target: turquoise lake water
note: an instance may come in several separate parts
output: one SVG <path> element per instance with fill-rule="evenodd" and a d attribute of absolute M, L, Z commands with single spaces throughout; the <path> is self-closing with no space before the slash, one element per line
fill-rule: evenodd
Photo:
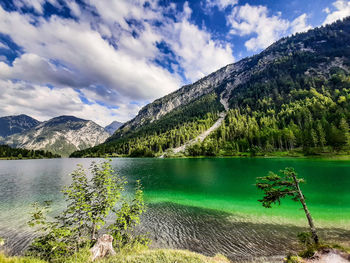
<path fill-rule="evenodd" d="M 234 261 L 259 260 L 278 260 L 286 253 L 297 248 L 295 235 L 299 232 L 306 230 L 307 222 L 300 204 L 284 199 L 281 205 L 271 209 L 263 208 L 258 201 L 262 193 L 255 188 L 255 177 L 266 175 L 270 170 L 277 171 L 286 167 L 294 167 L 301 177 L 305 178 L 307 183 L 302 188 L 308 205 L 323 239 L 336 240 L 346 244 L 350 242 L 350 161 L 333 161 L 313 159 L 214 158 L 194 159 L 139 159 L 119 158 L 112 161 L 114 169 L 129 181 L 128 192 L 139 178 L 144 188 L 146 202 L 148 207 L 138 231 L 149 234 L 153 240 L 152 247 L 162 247 L 188 249 L 210 255 L 221 252 Z M 14 253 L 20 253 L 32 238 L 34 234 L 26 225 L 31 204 L 35 201 L 54 200 L 54 211 L 62 209 L 63 204 L 60 189 L 71 181 L 69 174 L 79 162 L 87 167 L 94 159 L 53 159 L 51 160 L 28 160 L 0 161 L 0 236 L 6 237 L 8 248 Z"/>

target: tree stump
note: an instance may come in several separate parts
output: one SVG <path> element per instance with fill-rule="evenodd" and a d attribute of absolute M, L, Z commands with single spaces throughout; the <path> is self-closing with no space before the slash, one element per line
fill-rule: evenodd
<path fill-rule="evenodd" d="M 91 261 L 93 261 L 97 259 L 102 258 L 108 255 L 115 255 L 116 253 L 113 248 L 112 241 L 113 241 L 113 237 L 112 236 L 107 234 L 103 234 L 102 236 L 98 238 L 96 243 L 90 250 L 91 254 Z"/>

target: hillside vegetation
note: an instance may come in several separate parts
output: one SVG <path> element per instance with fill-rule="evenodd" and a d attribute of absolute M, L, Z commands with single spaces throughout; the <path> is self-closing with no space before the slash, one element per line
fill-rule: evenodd
<path fill-rule="evenodd" d="M 274 154 L 281 151 L 293 154 L 311 155 L 323 153 L 338 154 L 348 154 L 350 149 L 350 17 L 338 22 L 281 39 L 259 54 L 227 66 L 191 85 L 187 86 L 148 105 L 132 120 L 122 127 L 102 145 L 73 153 L 72 156 L 77 157 L 113 155 L 148 156 L 160 155 L 165 150 L 181 145 L 194 138 L 214 123 L 223 107 L 219 102 L 219 97 L 224 96 L 229 102 L 229 111 L 224 123 L 202 143 L 195 144 L 187 148 L 185 154 L 193 156 L 204 155 L 239 155 L 247 152 L 253 155 Z M 197 95 L 202 91 L 202 96 Z"/>
<path fill-rule="evenodd" d="M 62 156 L 55 154 L 54 154 L 48 151 L 40 150 L 30 150 L 18 148 L 12 148 L 6 145 L 0 145 L 0 159 L 30 159 L 51 158 L 59 158 Z"/>
<path fill-rule="evenodd" d="M 170 112 L 160 119 L 156 121 L 148 123 L 135 130 L 130 130 L 124 133 L 119 130 L 103 144 L 95 147 L 73 153 L 70 157 L 93 156 L 100 156 L 106 154 L 118 154 L 134 156 L 154 156 L 155 153 L 162 153 L 165 149 L 179 146 L 188 141 L 194 138 L 207 129 L 218 119 L 218 112 L 223 110 L 223 106 L 219 103 L 218 96 L 214 93 L 203 96 L 199 99 L 189 104 L 182 108 L 178 108 Z"/>

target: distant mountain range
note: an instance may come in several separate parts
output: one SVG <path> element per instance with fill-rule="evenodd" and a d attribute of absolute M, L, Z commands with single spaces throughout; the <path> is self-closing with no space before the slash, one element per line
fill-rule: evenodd
<path fill-rule="evenodd" d="M 18 133 L 20 133 L 36 126 L 41 123 L 39 121 L 29 116 L 22 114 L 23 115 L 12 116 L 0 117 L 0 137 L 4 137 Z"/>
<path fill-rule="evenodd" d="M 345 150 L 350 147 L 350 17 L 341 21 L 281 39 L 259 54 L 228 65 L 190 85 L 184 87 L 147 105 L 140 110 L 137 116 L 123 125 L 102 145 L 73 153 L 73 157 L 88 156 L 96 156 L 108 154 L 120 154 L 134 156 L 146 156 L 161 155 L 163 151 L 183 145 L 192 140 L 211 127 L 222 116 L 226 116 L 222 124 L 203 141 L 186 150 L 189 155 L 234 155 L 242 152 L 259 153 L 299 149 L 305 153 L 319 152 L 327 150 L 332 151 Z M 227 103 L 229 110 L 223 115 Z"/>
<path fill-rule="evenodd" d="M 92 121 L 80 119 L 73 116 L 62 116 L 56 117 L 44 122 L 40 122 L 26 115 L 19 115 L 17 116 L 12 116 L 2 117 L 0 121 L 2 124 L 0 127 L 0 132 L 4 135 L 0 142 L 0 143 L 8 145 L 12 147 L 29 149 L 30 150 L 45 150 L 63 156 L 67 156 L 71 153 L 77 150 L 82 150 L 102 143 L 109 137 L 109 133 L 105 132 L 104 128 Z"/>
<path fill-rule="evenodd" d="M 110 135 L 114 134 L 115 131 L 120 128 L 123 124 L 123 123 L 116 121 L 114 121 L 108 125 L 104 128 L 106 132 L 110 134 Z"/>

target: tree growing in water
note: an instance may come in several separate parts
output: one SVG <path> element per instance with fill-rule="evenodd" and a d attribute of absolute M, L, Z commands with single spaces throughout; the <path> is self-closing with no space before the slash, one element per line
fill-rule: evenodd
<path fill-rule="evenodd" d="M 300 188 L 300 183 L 304 183 L 306 181 L 302 178 L 298 178 L 297 174 L 293 168 L 286 168 L 283 170 L 281 170 L 279 174 L 274 173 L 270 171 L 268 175 L 264 177 L 257 177 L 256 187 L 264 192 L 263 199 L 257 201 L 262 203 L 263 206 L 267 208 L 271 208 L 273 204 L 280 203 L 281 199 L 287 197 L 291 197 L 292 200 L 297 202 L 300 201 L 302 205 L 309 224 L 311 234 L 315 244 L 319 244 L 319 239 L 314 225 L 313 220 L 305 202 L 305 198 Z"/>

